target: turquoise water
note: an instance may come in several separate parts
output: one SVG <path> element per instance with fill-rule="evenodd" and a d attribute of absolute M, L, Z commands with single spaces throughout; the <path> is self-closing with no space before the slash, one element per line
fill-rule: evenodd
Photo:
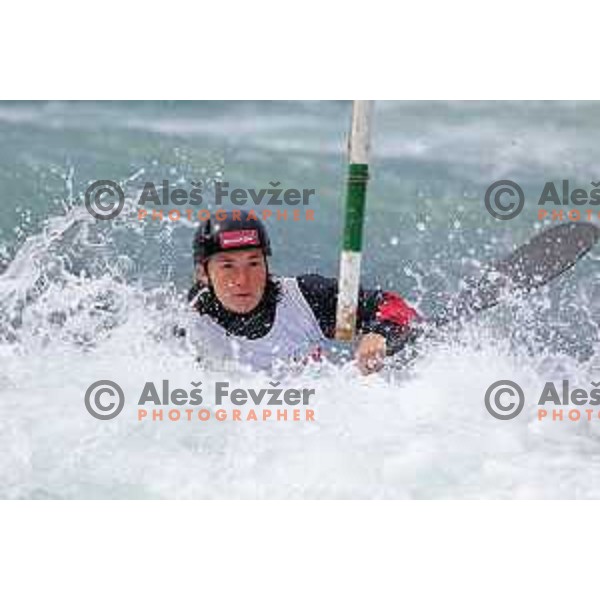
<path fill-rule="evenodd" d="M 566 376 L 585 384 L 597 379 L 600 291 L 596 254 L 583 261 L 575 270 L 525 302 L 490 311 L 469 328 L 430 349 L 407 375 L 359 378 L 350 365 L 296 376 L 318 383 L 319 425 L 277 424 L 251 429 L 247 425 L 139 424 L 133 421 L 96 422 L 83 410 L 82 397 L 90 383 L 103 378 L 120 381 L 125 390 L 136 390 L 145 379 L 197 377 L 191 357 L 172 348 L 167 333 L 185 309 L 182 296 L 191 280 L 191 223 L 139 222 L 126 211 L 116 220 L 98 224 L 83 208 L 83 194 L 92 180 L 107 179 L 121 182 L 131 208 L 146 182 L 167 179 L 184 187 L 197 180 L 205 181 L 209 206 L 215 180 L 246 188 L 263 188 L 278 180 L 287 188 L 314 188 L 315 222 L 272 222 L 273 270 L 284 275 L 315 271 L 335 276 L 342 232 L 346 135 L 350 119 L 349 102 L 1 102 L 0 107 L 0 271 L 0 325 L 2 445 L 0 497 L 599 497 L 595 463 L 599 459 L 595 423 L 537 423 L 533 409 L 518 422 L 496 423 L 483 410 L 483 393 L 496 379 L 515 379 L 534 394 L 544 380 Z M 376 106 L 372 167 L 365 232 L 364 283 L 397 289 L 426 314 L 442 304 L 444 295 L 457 291 L 463 277 L 477 274 L 482 264 L 507 253 L 540 229 L 535 201 L 546 181 L 568 179 L 583 187 L 599 179 L 600 102 L 380 102 Z M 488 185 L 503 178 L 520 183 L 528 200 L 522 214 L 510 222 L 495 221 L 482 202 Z M 246 386 L 260 377 L 237 374 Z"/>
<path fill-rule="evenodd" d="M 139 102 L 7 103 L 0 103 L 0 179 L 4 205 L 0 223 L 3 244 L 12 248 L 16 240 L 38 230 L 45 217 L 62 213 L 67 195 L 82 196 L 89 182 L 100 178 L 122 181 L 144 169 L 138 180 L 186 180 L 218 176 L 244 187 L 264 187 L 275 177 L 289 187 L 315 187 L 318 218 L 311 226 L 277 227 L 271 232 L 278 243 L 276 266 L 294 271 L 314 267 L 335 272 L 341 230 L 346 134 L 350 117 L 349 102 Z M 592 102 L 397 102 L 382 102 L 377 105 L 366 233 L 366 276 L 379 279 L 387 273 L 401 278 L 401 262 L 426 261 L 431 256 L 455 259 L 465 254 L 461 242 L 465 237 L 481 242 L 476 253 L 493 256 L 513 242 L 525 240 L 535 224 L 535 206 L 530 204 L 532 219 L 520 218 L 508 224 L 495 222 L 484 209 L 482 200 L 486 187 L 497 179 L 514 179 L 527 191 L 539 190 L 544 181 L 568 178 L 585 185 L 594 174 L 600 153 L 597 143 L 600 104 Z M 65 179 L 72 169 L 73 191 L 66 190 Z M 490 245 L 490 235 L 499 235 L 498 243 Z"/>

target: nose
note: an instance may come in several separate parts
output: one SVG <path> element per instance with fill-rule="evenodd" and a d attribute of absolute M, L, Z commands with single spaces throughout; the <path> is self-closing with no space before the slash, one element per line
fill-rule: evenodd
<path fill-rule="evenodd" d="M 249 275 L 246 269 L 241 268 L 236 270 L 234 279 L 233 284 L 236 288 L 243 290 L 247 288 L 249 283 Z"/>

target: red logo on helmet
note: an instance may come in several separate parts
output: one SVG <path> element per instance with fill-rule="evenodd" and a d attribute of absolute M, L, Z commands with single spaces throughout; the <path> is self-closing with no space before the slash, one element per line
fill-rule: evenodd
<path fill-rule="evenodd" d="M 237 231 L 229 231 L 220 233 L 219 236 L 220 247 L 223 249 L 227 249 L 239 247 L 252 246 L 260 246 L 260 242 L 257 230 L 239 230 Z"/>

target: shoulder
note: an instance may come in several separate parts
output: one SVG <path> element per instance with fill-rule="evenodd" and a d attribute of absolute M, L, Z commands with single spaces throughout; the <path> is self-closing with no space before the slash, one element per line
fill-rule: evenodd
<path fill-rule="evenodd" d="M 328 278 L 316 273 L 307 274 L 301 275 L 295 278 L 300 289 L 304 295 L 310 295 L 337 294 L 337 280 L 333 278 Z"/>

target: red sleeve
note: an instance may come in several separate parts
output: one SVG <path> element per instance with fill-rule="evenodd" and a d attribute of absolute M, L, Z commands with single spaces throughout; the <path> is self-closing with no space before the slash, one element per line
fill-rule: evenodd
<path fill-rule="evenodd" d="M 405 326 L 418 317 L 417 312 L 405 302 L 403 298 L 394 292 L 383 292 L 383 299 L 378 305 L 375 316 L 378 321 L 388 321 L 401 326 Z"/>

